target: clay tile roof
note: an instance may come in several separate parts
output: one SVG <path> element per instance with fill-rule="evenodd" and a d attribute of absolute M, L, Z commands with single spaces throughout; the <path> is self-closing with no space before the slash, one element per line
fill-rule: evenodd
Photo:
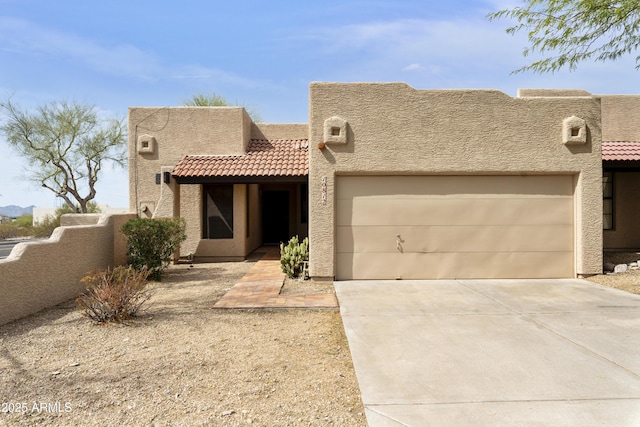
<path fill-rule="evenodd" d="M 177 177 L 209 177 L 240 176 L 307 176 L 309 172 L 308 163 L 308 140 L 251 140 L 245 154 L 225 156 L 215 155 L 189 155 L 182 158 L 174 168 L 173 175 Z"/>
<path fill-rule="evenodd" d="M 602 160 L 613 161 L 618 160 L 640 160 L 640 142 L 616 141 L 602 141 Z"/>

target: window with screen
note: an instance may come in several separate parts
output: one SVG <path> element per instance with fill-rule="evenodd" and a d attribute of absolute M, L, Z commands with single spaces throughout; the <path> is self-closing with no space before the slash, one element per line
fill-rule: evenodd
<path fill-rule="evenodd" d="M 233 184 L 208 184 L 203 186 L 203 239 L 233 239 Z"/>

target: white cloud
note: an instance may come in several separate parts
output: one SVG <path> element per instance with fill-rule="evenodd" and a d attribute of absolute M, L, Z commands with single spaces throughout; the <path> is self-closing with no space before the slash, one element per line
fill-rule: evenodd
<path fill-rule="evenodd" d="M 493 61 L 521 52 L 522 39 L 507 35 L 504 30 L 505 26 L 488 22 L 484 17 L 443 21 L 416 19 L 406 19 L 384 22 L 373 22 L 346 26 L 329 30 L 320 29 L 312 32 L 310 36 L 320 42 L 326 54 L 339 54 L 344 51 L 353 54 L 366 54 L 370 57 L 397 58 L 403 62 L 413 64 L 470 61 L 480 63 L 491 57 Z"/>
<path fill-rule="evenodd" d="M 28 21 L 12 18 L 0 17 L 0 49 L 22 55 L 44 56 L 58 58 L 63 58 L 83 63 L 101 73 L 154 81 L 166 79 L 187 80 L 210 80 L 244 88 L 263 88 L 269 86 L 268 82 L 249 79 L 233 73 L 216 68 L 190 64 L 165 65 L 155 52 L 146 51 L 130 44 L 105 45 L 74 34 L 43 27 Z"/>
<path fill-rule="evenodd" d="M 258 89 L 273 88 L 273 84 L 265 80 L 259 80 L 246 78 L 234 73 L 215 68 L 198 65 L 186 65 L 176 67 L 176 69 L 169 72 L 167 76 L 169 79 L 182 80 L 207 81 L 212 81 L 218 84 L 230 85 L 235 87 L 239 87 L 247 89 Z"/>
<path fill-rule="evenodd" d="M 3 17 L 0 21 L 0 43 L 5 50 L 22 54 L 55 57 L 64 57 L 87 64 L 91 67 L 107 74 L 126 75 L 144 79 L 153 79 L 157 77 L 160 67 L 154 54 L 143 51 L 131 45 L 122 44 L 111 46 L 103 46 L 91 40 L 85 39 L 76 35 L 43 27 L 25 20 Z"/>
<path fill-rule="evenodd" d="M 424 68 L 419 64 L 415 63 L 414 63 L 402 68 L 402 71 L 414 71 L 419 70 Z"/>

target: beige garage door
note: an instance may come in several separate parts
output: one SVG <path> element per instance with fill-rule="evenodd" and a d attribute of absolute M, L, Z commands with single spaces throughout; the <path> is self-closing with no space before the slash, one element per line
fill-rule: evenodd
<path fill-rule="evenodd" d="M 574 277 L 574 227 L 573 176 L 339 176 L 336 181 L 337 208 L 336 217 L 336 276 L 337 280 L 368 279 L 509 278 L 553 278 Z"/>

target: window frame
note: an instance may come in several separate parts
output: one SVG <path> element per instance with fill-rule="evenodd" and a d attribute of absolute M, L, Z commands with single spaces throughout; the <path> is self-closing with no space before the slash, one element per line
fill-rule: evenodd
<path fill-rule="evenodd" d="M 604 231 L 610 231 L 615 230 L 615 172 L 611 171 L 603 171 L 602 182 L 602 195 L 603 203 L 602 220 L 603 224 L 602 227 Z M 605 216 L 610 216 L 609 227 L 606 226 Z M 606 212 L 605 207 L 608 203 L 610 207 L 610 212 Z"/>
<path fill-rule="evenodd" d="M 234 184 L 202 184 L 202 240 L 229 240 L 234 238 L 235 231 L 234 226 Z M 216 230 L 211 230 L 211 221 L 208 214 L 209 210 L 209 198 L 215 204 L 219 204 L 217 208 L 221 215 L 221 220 L 227 229 L 225 233 L 224 228 Z"/>

